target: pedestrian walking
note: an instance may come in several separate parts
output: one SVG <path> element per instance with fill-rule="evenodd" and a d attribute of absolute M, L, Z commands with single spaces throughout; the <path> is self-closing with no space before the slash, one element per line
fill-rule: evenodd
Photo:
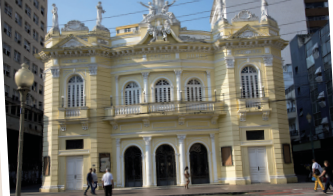
<path fill-rule="evenodd" d="M 323 170 L 322 170 L 321 166 L 317 163 L 315 159 L 312 159 L 313 164 L 312 165 L 312 175 L 315 179 L 315 184 L 314 191 L 317 191 L 318 185 L 318 183 L 323 191 L 324 189 L 324 187 L 321 181 L 320 177 L 319 177 Z"/>
<path fill-rule="evenodd" d="M 327 191 L 330 185 L 333 186 L 333 168 L 327 160 L 325 161 L 324 162 L 325 167 L 324 170 L 319 177 L 321 177 L 325 175 L 327 176 L 327 179 L 325 185 L 325 189 L 322 191 L 325 193 L 327 193 Z"/>
<path fill-rule="evenodd" d="M 110 170 L 111 169 L 107 168 L 105 173 L 102 178 L 102 182 L 105 194 L 105 196 L 112 196 L 112 190 L 114 187 L 113 177 L 111 173 L 110 174 Z"/>
<path fill-rule="evenodd" d="M 186 166 L 185 169 L 184 174 L 186 183 L 185 188 L 186 189 L 188 189 L 188 185 L 190 181 L 189 179 L 190 175 L 188 171 L 188 166 Z"/>
<path fill-rule="evenodd" d="M 87 175 L 87 179 L 86 177 L 87 181 L 87 186 L 88 186 L 84 193 L 84 195 L 88 195 L 86 194 L 89 189 L 90 188 L 91 188 L 91 192 L 94 196 L 95 195 L 92 191 L 93 178 L 92 177 L 92 167 L 91 169 L 90 167 L 89 172 Z"/>
<path fill-rule="evenodd" d="M 95 195 L 95 191 L 97 187 L 98 178 L 96 173 L 96 169 L 93 169 L 92 175 L 93 181 L 92 187 L 92 191 Z"/>

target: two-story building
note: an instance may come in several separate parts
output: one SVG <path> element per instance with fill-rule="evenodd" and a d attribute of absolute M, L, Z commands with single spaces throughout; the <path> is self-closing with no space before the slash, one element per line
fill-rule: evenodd
<path fill-rule="evenodd" d="M 143 15 L 143 20 L 137 24 L 117 28 L 117 35 L 112 38 L 108 29 L 101 25 L 99 20 L 92 31 L 79 21 L 69 21 L 61 31 L 52 29 L 47 36 L 45 49 L 38 55 L 45 63 L 45 99 L 44 144 L 43 152 L 44 160 L 43 192 L 54 192 L 73 189 L 83 189 L 85 185 L 85 176 L 89 168 L 97 168 L 99 180 L 106 168 L 110 167 L 114 177 L 116 187 L 144 187 L 174 185 L 185 185 L 183 172 L 187 165 L 190 169 L 192 184 L 209 183 L 249 184 L 256 182 L 283 183 L 296 182 L 291 155 L 289 130 L 284 91 L 281 51 L 288 43 L 279 37 L 279 28 L 275 20 L 268 15 L 267 6 L 263 3 L 263 15 L 258 17 L 248 11 L 242 11 L 235 16 L 230 24 L 225 18 L 224 11 L 225 7 L 218 1 L 214 1 L 212 23 L 214 24 L 210 32 L 187 30 L 168 9 L 171 5 L 159 0 L 150 5 L 149 14 Z"/>

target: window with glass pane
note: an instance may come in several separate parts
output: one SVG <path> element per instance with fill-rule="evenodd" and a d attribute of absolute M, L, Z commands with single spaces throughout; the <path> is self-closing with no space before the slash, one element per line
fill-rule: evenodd
<path fill-rule="evenodd" d="M 33 23 L 34 21 L 36 25 L 37 24 L 38 26 L 39 22 L 39 19 L 37 15 L 35 13 L 33 17 Z"/>
<path fill-rule="evenodd" d="M 33 30 L 33 37 L 37 42 L 38 40 L 38 32 L 35 30 Z"/>
<path fill-rule="evenodd" d="M 29 35 L 31 32 L 31 27 L 26 21 L 25 23 L 25 30 Z"/>
<path fill-rule="evenodd" d="M 9 57 L 10 57 L 11 47 L 5 43 L 3 43 L 3 54 L 4 54 Z"/>
<path fill-rule="evenodd" d="M 10 77 L 10 66 L 4 63 L 3 65 L 4 71 L 4 75 L 8 77 Z"/>
<path fill-rule="evenodd" d="M 327 93 L 329 95 L 327 95 L 329 107 L 333 107 L 333 103 L 332 88 L 332 81 L 326 83 Z"/>
<path fill-rule="evenodd" d="M 19 44 L 20 46 L 21 44 L 21 39 L 22 39 L 20 34 L 17 32 L 15 32 L 15 39 L 14 37 L 15 42 Z"/>
<path fill-rule="evenodd" d="M 41 22 L 41 28 L 44 32 L 44 24 L 45 23 Z"/>
<path fill-rule="evenodd" d="M 312 49 L 313 45 L 312 40 L 310 40 L 306 43 L 305 47 L 307 56 L 308 57 L 312 55 Z"/>
<path fill-rule="evenodd" d="M 83 80 L 80 76 L 76 75 L 71 78 L 68 83 L 68 87 L 67 91 L 68 95 L 68 107 L 83 107 L 84 105 L 84 99 L 83 94 L 84 96 L 83 87 Z"/>
<path fill-rule="evenodd" d="M 15 13 L 15 22 L 20 26 L 22 26 L 22 18 L 19 14 Z"/>
<path fill-rule="evenodd" d="M 30 51 L 30 42 L 29 42 L 26 40 L 24 40 L 24 49 L 26 49 L 29 53 Z"/>
<path fill-rule="evenodd" d="M 155 88 L 155 102 L 170 102 L 171 100 L 171 87 L 168 81 L 166 80 L 160 80 L 156 83 Z"/>
<path fill-rule="evenodd" d="M 10 37 L 11 37 L 11 28 L 12 30 L 11 26 L 10 26 L 6 23 L 4 23 L 4 33 Z"/>
<path fill-rule="evenodd" d="M 80 140 L 66 140 L 66 150 L 73 149 L 83 149 L 83 144 L 84 146 L 83 139 L 78 139 Z"/>
<path fill-rule="evenodd" d="M 41 6 L 41 13 L 43 16 L 45 11 L 43 6 Z"/>
<path fill-rule="evenodd" d="M 186 88 L 187 101 L 202 101 L 202 91 L 203 91 L 201 83 L 197 80 L 196 79 L 192 79 L 187 83 Z"/>
<path fill-rule="evenodd" d="M 21 8 L 22 8 L 22 0 L 16 0 L 16 4 Z"/>
<path fill-rule="evenodd" d="M 37 75 L 38 70 L 38 66 L 34 64 L 32 66 L 32 72 Z"/>
<path fill-rule="evenodd" d="M 29 6 L 25 5 L 25 12 L 30 18 L 31 16 L 31 8 Z"/>
<path fill-rule="evenodd" d="M 33 47 L 33 54 L 37 54 L 38 53 L 38 49 L 35 47 Z"/>
<path fill-rule="evenodd" d="M 40 78 L 43 78 L 43 69 L 40 69 Z"/>
<path fill-rule="evenodd" d="M 242 93 L 242 98 L 259 98 L 260 96 L 260 92 L 258 82 L 258 75 L 257 71 L 254 67 L 250 66 L 248 66 L 242 69 L 241 73 Z"/>
<path fill-rule="evenodd" d="M 38 0 L 34 0 L 33 6 L 34 5 L 38 10 L 39 8 L 39 1 Z"/>
<path fill-rule="evenodd" d="M 322 117 L 320 112 L 317 113 L 313 115 L 314 117 L 315 122 L 315 126 L 320 126 L 321 125 Z"/>
<path fill-rule="evenodd" d="M 8 16 L 12 17 L 12 7 L 10 6 L 6 3 L 5 4 L 5 12 Z"/>
<path fill-rule="evenodd" d="M 40 45 L 43 46 L 44 46 L 44 38 L 42 37 L 40 37 Z"/>
<path fill-rule="evenodd" d="M 139 86 L 134 82 L 130 82 L 125 88 L 125 105 L 130 105 L 139 104 L 140 102 L 140 94 L 141 94 Z"/>
<path fill-rule="evenodd" d="M 14 60 L 19 63 L 21 63 L 21 54 L 15 50 L 14 51 Z"/>

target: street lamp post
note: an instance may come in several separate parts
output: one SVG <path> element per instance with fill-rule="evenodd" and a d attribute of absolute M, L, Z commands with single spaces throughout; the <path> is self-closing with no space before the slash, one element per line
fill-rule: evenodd
<path fill-rule="evenodd" d="M 15 82 L 18 87 L 18 89 L 20 96 L 20 102 L 21 106 L 20 115 L 19 136 L 19 145 L 18 149 L 17 166 L 16 188 L 16 196 L 20 196 L 21 194 L 21 188 L 22 166 L 23 149 L 24 133 L 24 123 L 25 105 L 26 97 L 34 81 L 34 76 L 32 72 L 28 69 L 28 65 L 24 63 L 23 62 L 22 67 L 22 68 L 17 71 L 15 75 Z"/>
<path fill-rule="evenodd" d="M 311 122 L 312 116 L 308 113 L 306 117 L 310 126 L 309 125 L 310 129 L 310 138 L 312 150 L 312 154 L 314 160 L 315 158 L 314 146 L 313 139 L 312 129 Z"/>

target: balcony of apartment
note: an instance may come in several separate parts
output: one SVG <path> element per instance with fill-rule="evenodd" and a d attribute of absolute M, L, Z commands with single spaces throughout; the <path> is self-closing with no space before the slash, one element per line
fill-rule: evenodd
<path fill-rule="evenodd" d="M 146 103 L 134 105 L 125 105 L 113 106 L 105 108 L 105 120 L 110 121 L 111 125 L 115 121 L 123 121 L 121 120 L 132 121 L 141 120 L 145 122 L 149 119 L 153 119 L 156 118 L 160 119 L 165 117 L 165 119 L 176 118 L 180 121 L 184 120 L 186 118 L 198 117 L 202 116 L 204 118 L 211 118 L 213 124 L 215 124 L 219 116 L 225 114 L 223 109 L 224 105 L 222 101 L 213 102 L 209 101 L 195 102 L 189 102 L 178 101 L 174 102 L 168 102 L 150 103 Z"/>
<path fill-rule="evenodd" d="M 299 131 L 294 129 L 289 129 L 290 133 L 291 140 L 292 138 L 293 140 L 299 138 Z"/>
<path fill-rule="evenodd" d="M 240 117 L 240 121 L 246 121 L 246 116 L 249 115 L 262 115 L 263 120 L 266 121 L 269 119 L 269 115 L 271 110 L 269 106 L 269 100 L 267 97 L 249 98 L 244 97 L 240 99 L 238 99 L 239 109 L 239 111 L 238 112 Z"/>
<path fill-rule="evenodd" d="M 66 131 L 66 125 L 73 124 L 82 124 L 82 128 L 83 130 L 87 130 L 88 129 L 89 117 L 89 108 L 85 106 L 85 101 L 76 105 L 79 107 L 64 107 L 64 104 L 61 105 L 63 106 L 59 108 L 58 112 L 59 112 L 58 116 L 58 120 L 60 127 L 62 131 Z"/>
<path fill-rule="evenodd" d="M 294 107 L 292 108 L 287 108 L 288 119 L 293 119 L 297 117 L 297 115 L 296 108 Z"/>

